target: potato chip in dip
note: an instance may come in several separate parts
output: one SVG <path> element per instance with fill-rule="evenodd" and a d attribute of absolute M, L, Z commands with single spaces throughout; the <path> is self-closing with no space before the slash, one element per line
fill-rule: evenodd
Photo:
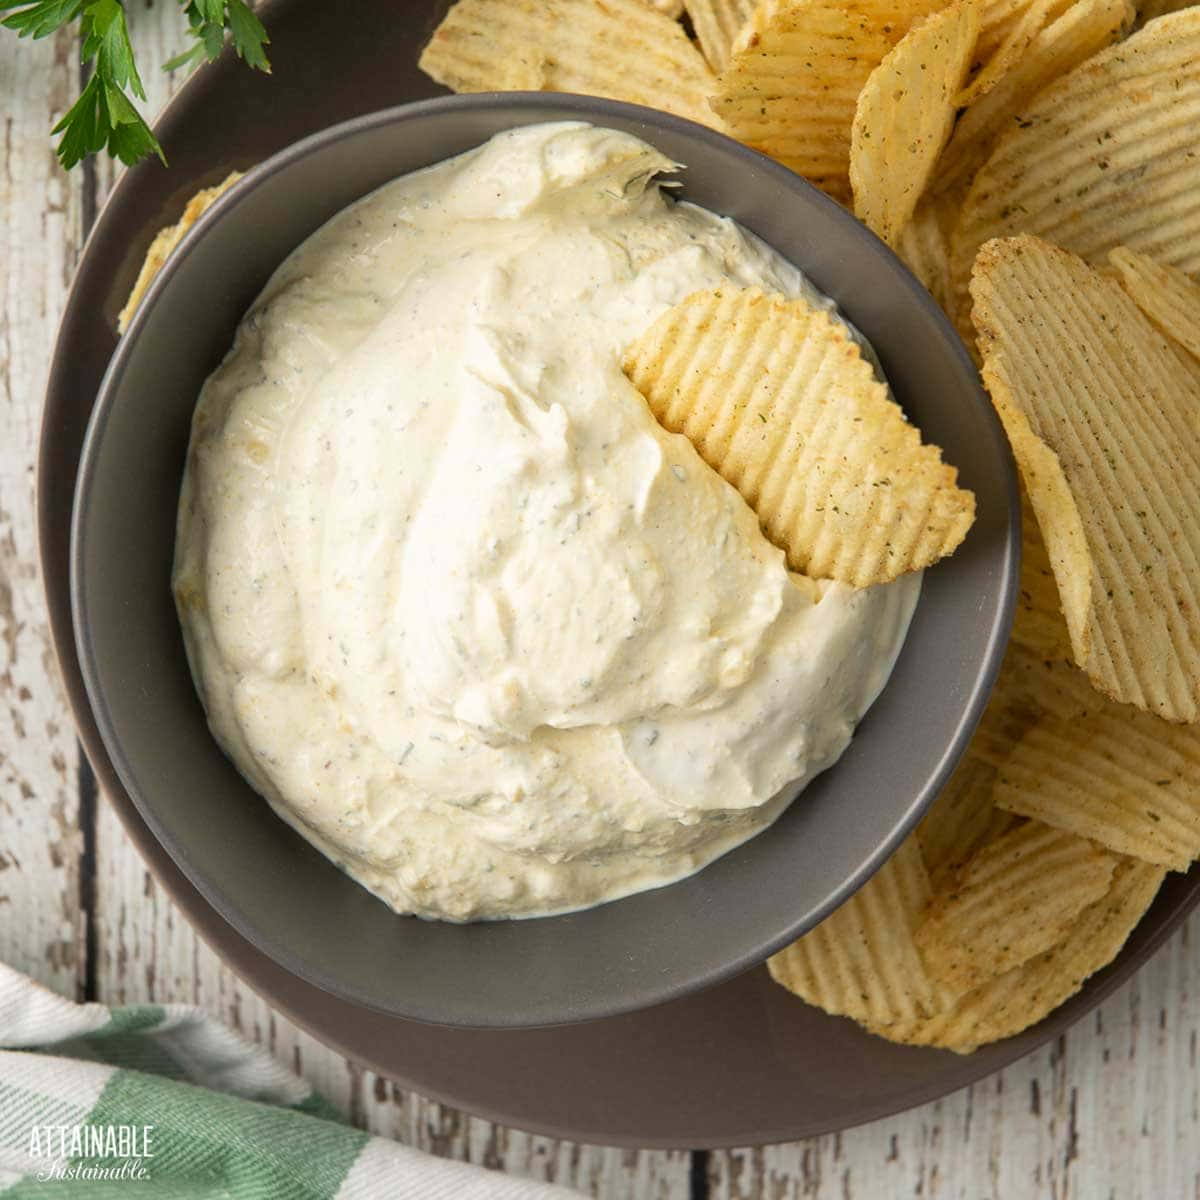
<path fill-rule="evenodd" d="M 179 513 L 174 585 L 192 668 L 216 738 L 248 780 L 304 836 L 397 911 L 453 920 L 539 915 L 585 907 L 686 876 L 769 825 L 813 776 L 835 762 L 892 669 L 918 595 L 919 574 L 866 590 L 792 574 L 743 498 L 682 437 L 663 428 L 621 367 L 624 350 L 671 306 L 698 290 L 733 284 L 831 306 L 791 265 L 730 221 L 674 199 L 654 181 L 676 165 L 636 137 L 576 122 L 515 129 L 464 155 L 393 182 L 342 212 L 293 253 L 267 284 L 199 398 Z"/>

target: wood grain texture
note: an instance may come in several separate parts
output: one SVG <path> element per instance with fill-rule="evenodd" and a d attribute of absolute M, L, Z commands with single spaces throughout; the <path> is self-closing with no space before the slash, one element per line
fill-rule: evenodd
<path fill-rule="evenodd" d="M 1196 1062 L 1200 1015 L 1200 925 L 1197 917 L 1125 988 L 1056 1045 L 961 1094 L 868 1127 L 787 1146 L 712 1154 L 708 1160 L 707 1193 L 730 1200 L 802 1197 L 874 1200 L 920 1196 L 925 1200 L 1200 1200 L 1200 1102 Z M 64 177 L 54 163 L 46 130 L 74 94 L 79 77 L 70 40 L 31 45 L 0 31 L 0 81 L 6 94 L 0 161 L 0 490 L 0 956 L 66 994 L 79 993 L 84 975 L 78 818 L 74 741 L 50 656 L 36 566 L 32 498 L 34 450 L 46 365 L 69 274 L 81 241 L 85 191 L 102 200 L 116 174 L 106 163 Z M 94 979 L 98 996 L 108 1000 L 202 1003 L 303 1073 L 358 1124 L 441 1154 L 572 1184 L 590 1195 L 638 1200 L 682 1200 L 690 1194 L 688 1155 L 608 1150 L 538 1137 L 495 1126 L 416 1097 L 352 1065 L 289 1024 L 219 963 L 154 882 L 114 816 L 100 801 L 95 840 Z M 162 104 L 174 84 L 157 65 L 181 46 L 176 5 L 131 0 L 130 23 L 153 106 Z"/>
<path fill-rule="evenodd" d="M 0 165 L 0 280 L 4 295 L 0 309 L 0 958 L 62 992 L 76 995 L 83 976 L 84 929 L 80 910 L 78 808 L 75 739 L 52 654 L 37 563 L 34 499 L 36 449 L 49 348 L 79 248 L 79 191 L 60 173 L 46 132 L 72 100 L 78 79 L 75 41 L 66 35 L 30 45 L 0 30 L 0 82 L 6 97 L 20 97 L 19 105 L 4 104 Z"/>

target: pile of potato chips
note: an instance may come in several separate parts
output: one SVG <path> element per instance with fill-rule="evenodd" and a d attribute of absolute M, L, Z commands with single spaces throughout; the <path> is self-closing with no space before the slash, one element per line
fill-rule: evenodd
<path fill-rule="evenodd" d="M 1170 0 L 822 0 L 457 0 L 424 52 L 421 67 L 455 91 L 531 89 L 581 92 L 654 106 L 705 122 L 780 160 L 846 204 L 910 265 L 967 341 L 1012 444 L 1026 492 L 1022 587 L 1015 627 L 996 690 L 969 752 L 917 830 L 874 878 L 822 924 L 769 962 L 774 978 L 806 1000 L 893 1040 L 967 1051 L 1036 1023 L 1115 956 L 1170 870 L 1186 870 L 1200 853 L 1200 270 L 1200 8 Z M 692 297 L 666 314 L 627 351 L 625 369 L 665 425 L 692 438 L 705 459 L 741 492 L 795 569 L 863 587 L 930 564 L 959 544 L 973 518 L 973 498 L 903 417 L 838 327 L 801 302 L 725 288 Z M 819 400 L 832 387 L 854 420 L 825 421 Z"/>

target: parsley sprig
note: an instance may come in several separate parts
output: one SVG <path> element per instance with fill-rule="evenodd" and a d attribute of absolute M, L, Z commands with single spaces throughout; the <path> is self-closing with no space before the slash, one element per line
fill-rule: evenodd
<path fill-rule="evenodd" d="M 133 99 L 145 101 L 146 95 L 134 59 L 122 0 L 0 0 L 0 12 L 8 13 L 0 23 L 23 37 L 44 38 L 78 21 L 82 62 L 93 67 L 80 96 L 51 132 L 61 135 L 56 151 L 62 166 L 68 170 L 88 155 L 104 149 L 127 165 L 153 154 L 167 162 L 162 148 L 136 107 Z M 169 71 L 218 57 L 228 34 L 237 54 L 251 67 L 269 73 L 270 67 L 264 48 L 269 42 L 265 28 L 243 0 L 191 0 L 183 6 L 193 44 L 163 67 Z"/>

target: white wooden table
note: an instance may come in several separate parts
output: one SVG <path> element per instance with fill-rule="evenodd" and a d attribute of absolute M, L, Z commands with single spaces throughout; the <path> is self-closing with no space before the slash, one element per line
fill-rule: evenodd
<path fill-rule="evenodd" d="M 91 794 L 50 650 L 34 541 L 34 459 L 49 351 L 73 267 L 94 212 L 113 182 L 112 166 L 102 161 L 65 175 L 56 166 L 47 131 L 75 97 L 81 79 L 76 43 L 65 36 L 31 45 L 0 29 L 0 95 L 3 105 L 0 151 L 0 472 L 0 958 L 66 995 L 112 1002 L 190 1002 L 206 1006 L 300 1071 L 362 1127 L 441 1154 L 569 1184 L 598 1197 L 675 1200 L 691 1197 L 872 1200 L 899 1197 L 1023 1200 L 1034 1198 L 1200 1200 L 1200 1089 L 1197 1082 L 1197 1036 L 1200 1029 L 1200 925 L 1194 917 L 1131 983 L 1053 1046 L 969 1090 L 909 1113 L 845 1133 L 774 1148 L 705 1154 L 617 1151 L 532 1136 L 442 1108 L 353 1065 L 288 1024 L 214 957 L 158 887 L 106 805 Z M 180 47 L 181 17 L 172 0 L 129 0 L 131 28 L 154 112 L 173 86 L 157 67 Z"/>

